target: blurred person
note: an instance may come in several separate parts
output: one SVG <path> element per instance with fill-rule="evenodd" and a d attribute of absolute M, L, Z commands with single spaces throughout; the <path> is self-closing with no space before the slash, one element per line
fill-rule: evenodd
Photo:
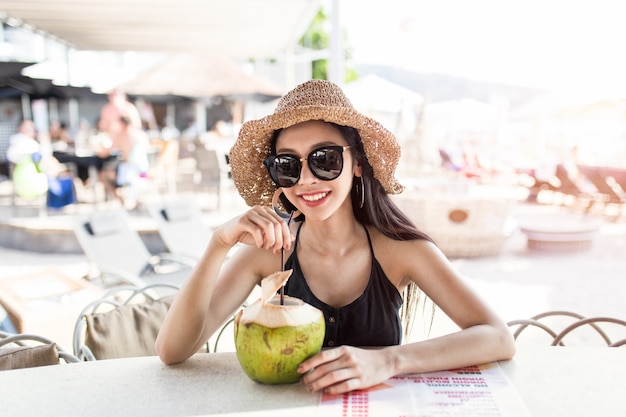
<path fill-rule="evenodd" d="M 102 181 L 105 185 L 105 189 L 108 195 L 114 195 L 119 198 L 119 194 L 114 180 L 117 176 L 116 171 L 120 162 L 124 162 L 123 148 L 127 146 L 124 142 L 124 137 L 127 136 L 127 132 L 121 132 L 125 124 L 119 120 L 123 118 L 135 129 L 142 130 L 142 124 L 141 117 L 137 107 L 128 100 L 126 93 L 116 88 L 107 93 L 108 103 L 103 106 L 96 126 L 98 133 L 94 139 L 98 140 L 96 153 L 102 163 L 99 176 Z"/>
<path fill-rule="evenodd" d="M 74 145 L 74 141 L 70 136 L 67 129 L 67 125 L 63 122 L 57 121 L 52 121 L 49 126 L 49 133 L 51 146 L 53 151 L 65 152 L 72 149 Z"/>
<path fill-rule="evenodd" d="M 140 129 L 142 128 L 141 118 L 138 110 L 136 106 L 128 100 L 126 94 L 120 90 L 115 89 L 108 93 L 108 103 L 104 105 L 101 110 L 98 125 L 99 130 L 112 136 L 116 134 L 116 129 L 120 128 L 119 121 L 120 117 L 126 117 L 130 122 L 131 126 Z"/>
<path fill-rule="evenodd" d="M 9 142 L 9 146 L 7 150 L 7 159 L 14 164 L 18 163 L 26 157 L 30 157 L 34 154 L 41 153 L 41 145 L 37 138 L 37 132 L 33 121 L 25 119 L 19 123 L 16 133 L 10 136 Z"/>
<path fill-rule="evenodd" d="M 140 128 L 133 125 L 131 119 L 125 116 L 121 116 L 117 122 L 118 126 L 113 129 L 116 133 L 111 136 L 111 146 L 107 150 L 109 157 L 116 157 L 104 165 L 103 171 L 105 188 L 109 194 L 114 196 L 123 204 L 135 204 L 137 199 L 136 190 L 136 183 L 139 178 L 147 173 L 149 167 L 148 152 L 149 140 L 147 134 Z M 118 189 L 122 187 L 129 187 L 131 191 L 130 199 L 125 199 Z M 101 154 L 100 157 L 105 159 L 105 155 Z"/>
<path fill-rule="evenodd" d="M 71 174 L 51 153 L 49 147 L 49 135 L 40 135 L 39 141 L 33 120 L 22 120 L 19 125 L 17 133 L 11 136 L 7 156 L 8 160 L 15 165 L 12 178 L 17 194 L 25 198 L 33 198 L 48 193 L 48 207 L 59 208 L 75 202 L 75 192 Z"/>
<path fill-rule="evenodd" d="M 49 131 L 50 143 L 52 150 L 52 155 L 60 162 L 66 164 L 74 164 L 76 169 L 76 174 L 83 184 L 86 185 L 89 179 L 89 167 L 96 164 L 95 157 L 80 157 L 75 154 L 74 141 L 69 134 L 65 123 L 58 121 L 52 121 L 49 126 Z"/>
<path fill-rule="evenodd" d="M 56 176 L 63 168 L 57 159 L 52 156 L 49 147 L 49 136 L 45 135 L 38 135 L 33 120 L 25 119 L 19 123 L 17 132 L 10 137 L 7 152 L 7 159 L 12 163 L 16 165 L 25 160 L 35 160 L 39 167 L 47 174 L 51 176 Z"/>

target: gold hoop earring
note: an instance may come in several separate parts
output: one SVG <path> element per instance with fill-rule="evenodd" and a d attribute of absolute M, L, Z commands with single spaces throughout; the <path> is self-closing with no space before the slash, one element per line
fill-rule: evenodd
<path fill-rule="evenodd" d="M 290 213 L 286 211 L 281 209 L 281 204 L 279 198 L 282 193 L 282 189 L 278 188 L 275 192 L 272 199 L 272 208 L 281 218 L 285 219 L 289 219 L 294 218 L 300 215 L 301 213 L 298 209 Z"/>

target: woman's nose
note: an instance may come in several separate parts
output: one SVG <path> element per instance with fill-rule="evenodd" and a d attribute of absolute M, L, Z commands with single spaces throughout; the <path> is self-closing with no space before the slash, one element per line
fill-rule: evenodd
<path fill-rule="evenodd" d="M 308 162 L 307 160 L 301 161 L 301 166 L 302 166 L 299 180 L 298 181 L 299 184 L 309 184 L 313 183 L 317 181 L 317 177 L 314 176 L 309 167 Z"/>

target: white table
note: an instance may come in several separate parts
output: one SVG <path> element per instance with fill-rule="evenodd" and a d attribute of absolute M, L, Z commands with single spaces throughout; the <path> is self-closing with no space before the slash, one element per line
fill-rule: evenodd
<path fill-rule="evenodd" d="M 243 373 L 233 353 L 196 354 L 185 363 L 174 366 L 166 366 L 156 357 L 149 357 L 90 362 L 0 372 L 0 415 L 5 416 L 173 416 L 210 415 L 226 413 L 279 416 L 284 415 L 317 416 L 318 395 L 309 393 L 301 384 L 270 386 L 254 383 Z M 521 350 L 512 361 L 502 362 L 501 366 L 508 376 L 533 417 L 578 416 L 624 416 L 626 412 L 626 348 L 584 348 L 542 347 Z"/>

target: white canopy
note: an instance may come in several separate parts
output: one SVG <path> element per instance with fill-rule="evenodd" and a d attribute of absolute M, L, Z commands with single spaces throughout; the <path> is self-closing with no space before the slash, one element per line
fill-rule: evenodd
<path fill-rule="evenodd" d="M 67 42 L 78 50 L 153 51 L 163 52 L 193 50 L 240 58 L 263 58 L 274 57 L 294 46 L 305 31 L 321 4 L 320 0 L 105 0 L 0 0 L 0 12 L 8 23 L 20 23 L 29 25 L 35 30 L 42 30 Z"/>

